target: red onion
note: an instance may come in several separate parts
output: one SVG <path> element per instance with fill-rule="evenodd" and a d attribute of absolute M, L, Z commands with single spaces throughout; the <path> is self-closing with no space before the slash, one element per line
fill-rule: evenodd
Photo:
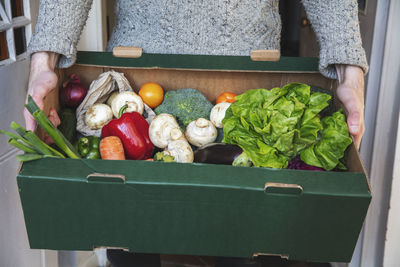
<path fill-rule="evenodd" d="M 78 76 L 75 74 L 71 74 L 68 80 L 66 80 L 63 84 L 63 86 L 60 93 L 60 100 L 63 106 L 71 108 L 75 108 L 78 107 L 81 102 L 82 102 L 86 95 L 88 90 L 82 85 L 80 80 Z"/>

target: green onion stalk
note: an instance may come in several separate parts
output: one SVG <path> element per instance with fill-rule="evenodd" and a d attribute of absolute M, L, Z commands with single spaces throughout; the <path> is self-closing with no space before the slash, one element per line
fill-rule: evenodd
<path fill-rule="evenodd" d="M 37 105 L 29 94 L 28 98 L 28 102 L 25 106 L 29 112 L 30 112 L 37 122 L 44 130 L 54 141 L 54 142 L 67 156 L 71 158 L 76 159 L 80 158 L 79 154 L 73 146 L 65 137 L 51 122 L 44 113 Z"/>

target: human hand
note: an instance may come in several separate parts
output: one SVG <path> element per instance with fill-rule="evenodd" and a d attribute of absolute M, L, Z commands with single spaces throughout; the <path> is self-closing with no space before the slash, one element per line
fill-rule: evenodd
<path fill-rule="evenodd" d="M 357 149 L 359 149 L 362 138 L 365 130 L 364 123 L 364 72 L 360 67 L 351 65 L 336 65 L 337 74 L 338 74 L 339 85 L 337 89 L 337 93 L 338 99 L 342 102 L 347 113 L 347 122 L 349 131 L 352 136 Z"/>
<path fill-rule="evenodd" d="M 54 71 L 58 58 L 58 54 L 51 52 L 37 52 L 32 55 L 31 59 L 30 74 L 28 85 L 28 90 L 27 95 L 31 95 L 35 102 L 36 102 L 40 109 L 43 109 L 44 105 L 44 99 L 52 90 L 56 88 L 58 79 Z M 27 130 L 31 130 L 34 131 L 36 127 L 36 122 L 31 114 L 25 108 L 24 114 L 26 125 Z M 55 109 L 51 109 L 50 113 L 49 118 L 56 127 L 60 124 L 60 120 Z"/>

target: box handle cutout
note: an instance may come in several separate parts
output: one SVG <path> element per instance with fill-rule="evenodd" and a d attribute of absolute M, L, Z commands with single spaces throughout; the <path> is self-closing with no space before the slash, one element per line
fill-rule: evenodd
<path fill-rule="evenodd" d="M 118 47 L 114 47 L 113 50 L 113 55 L 114 57 L 131 58 L 139 58 L 141 57 L 143 52 L 142 48 L 138 47 L 124 47 L 120 46 Z"/>
<path fill-rule="evenodd" d="M 280 194 L 300 194 L 303 192 L 303 188 L 299 185 L 295 184 L 275 183 L 271 182 L 267 182 L 265 185 L 264 190 L 265 193 Z"/>
<path fill-rule="evenodd" d="M 260 256 L 277 256 L 283 259 L 287 259 L 287 260 L 289 259 L 289 255 L 276 254 L 262 253 L 254 253 L 253 256 L 253 258 Z"/>
<path fill-rule="evenodd" d="M 93 250 L 102 249 L 112 249 L 126 251 L 124 252 L 128 252 L 131 251 L 127 248 L 123 247 L 119 247 L 105 246 L 95 246 L 94 245 Z"/>
<path fill-rule="evenodd" d="M 96 173 L 92 173 L 87 176 L 87 181 L 93 181 L 106 182 L 110 182 L 125 183 L 126 179 L 127 178 L 123 175 L 119 174 L 114 174 Z"/>
<path fill-rule="evenodd" d="M 254 61 L 279 61 L 280 57 L 280 51 L 278 50 L 252 50 L 250 56 L 251 60 Z"/>

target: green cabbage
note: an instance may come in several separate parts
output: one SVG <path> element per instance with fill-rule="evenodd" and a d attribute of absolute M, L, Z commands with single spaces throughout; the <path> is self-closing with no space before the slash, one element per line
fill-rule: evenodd
<path fill-rule="evenodd" d="M 348 134 L 347 127 L 343 128 L 336 120 L 340 120 L 336 114 L 333 120 L 327 118 L 321 123 L 319 113 L 328 106 L 328 101 L 332 98 L 328 94 L 317 92 L 311 94 L 309 85 L 293 83 L 280 88 L 274 88 L 270 90 L 262 89 L 254 89 L 236 97 L 236 101 L 229 107 L 223 120 L 224 142 L 239 145 L 249 157 L 255 166 L 260 167 L 286 168 L 290 159 L 307 149 L 302 158 L 307 164 L 324 167 L 330 166 L 344 156 L 339 151 L 333 153 L 327 148 L 334 142 L 331 138 L 331 134 L 338 131 L 344 136 L 344 128 Z M 332 124 L 331 120 L 335 121 L 335 126 L 330 126 L 328 131 L 323 130 L 322 139 L 329 136 L 328 141 L 319 140 L 321 130 Z M 330 156 L 325 161 L 319 158 L 327 156 L 323 153 L 333 154 L 334 158 Z M 348 140 L 343 143 L 344 150 L 348 145 Z"/>

